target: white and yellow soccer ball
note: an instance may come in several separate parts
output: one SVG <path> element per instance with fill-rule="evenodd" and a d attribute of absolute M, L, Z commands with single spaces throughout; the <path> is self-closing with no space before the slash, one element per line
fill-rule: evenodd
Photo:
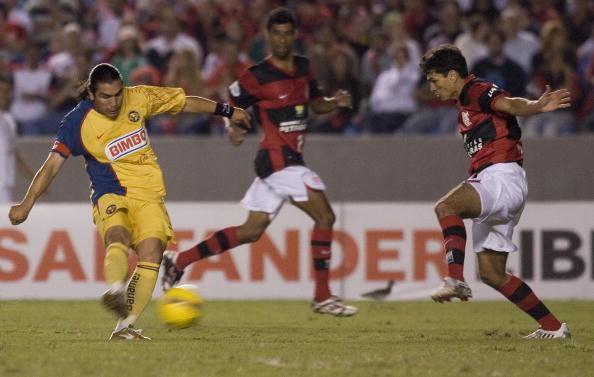
<path fill-rule="evenodd" d="M 191 326 L 196 323 L 199 318 L 203 315 L 203 308 L 204 300 L 198 291 L 196 286 L 186 284 L 184 285 L 176 286 L 166 291 L 157 303 L 157 309 L 160 319 L 166 324 L 173 327 L 182 328 L 186 328 Z"/>

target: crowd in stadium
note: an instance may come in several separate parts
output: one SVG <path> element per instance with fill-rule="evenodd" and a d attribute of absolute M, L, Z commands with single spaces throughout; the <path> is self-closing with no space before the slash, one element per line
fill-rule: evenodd
<path fill-rule="evenodd" d="M 339 89 L 348 90 L 353 95 L 354 108 L 312 118 L 311 131 L 349 134 L 374 133 L 421 134 L 452 134 L 456 132 L 457 111 L 453 104 L 436 100 L 428 90 L 418 66 L 420 58 L 426 49 L 444 43 L 453 43 L 459 47 L 467 59 L 471 72 L 497 84 L 514 95 L 538 98 L 548 84 L 553 90 L 564 87 L 572 91 L 571 109 L 536 115 L 523 119 L 524 135 L 546 137 L 594 131 L 594 2 L 587 0 L 382 0 L 275 1 L 271 0 L 55 0 L 3 0 L 0 7 L 0 78 L 12 84 L 10 112 L 16 120 L 20 135 L 55 134 L 61 119 L 76 103 L 81 82 L 95 63 L 110 62 L 122 72 L 126 86 L 143 84 L 182 87 L 187 93 L 225 101 L 227 88 L 245 68 L 265 57 L 267 53 L 262 24 L 268 12 L 277 5 L 284 5 L 294 10 L 299 20 L 298 51 L 310 58 L 321 87 L 330 95 Z M 176 116 L 163 115 L 150 120 L 148 127 L 153 134 L 223 134 L 223 125 L 212 116 L 184 114 Z"/>

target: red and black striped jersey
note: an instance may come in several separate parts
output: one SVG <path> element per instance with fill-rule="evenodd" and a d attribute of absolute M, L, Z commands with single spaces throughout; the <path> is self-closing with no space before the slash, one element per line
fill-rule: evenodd
<path fill-rule="evenodd" d="M 515 116 L 498 111 L 493 107 L 499 99 L 510 95 L 505 91 L 499 88 L 493 83 L 477 78 L 473 75 L 468 75 L 456 105 L 459 111 L 458 118 L 459 131 L 463 137 L 465 148 L 471 160 L 469 171 L 471 175 L 493 164 L 507 162 L 514 162 L 523 163 L 523 154 L 521 140 L 521 130 Z"/>
<path fill-rule="evenodd" d="M 308 102 L 323 95 L 312 72 L 309 60 L 302 56 L 294 56 L 294 67 L 292 72 L 288 72 L 273 64 L 270 58 L 248 68 L 237 81 L 231 84 L 228 89 L 230 101 L 233 106 L 244 108 L 253 107 L 256 120 L 262 127 L 263 133 L 259 151 L 255 161 L 256 173 L 263 178 L 287 166 L 304 164 L 302 153 L 305 132 L 308 124 Z"/>

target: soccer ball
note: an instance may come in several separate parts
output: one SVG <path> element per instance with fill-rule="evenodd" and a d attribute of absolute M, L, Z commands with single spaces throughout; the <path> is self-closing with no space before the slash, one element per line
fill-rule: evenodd
<path fill-rule="evenodd" d="M 157 308 L 160 319 L 166 324 L 173 327 L 182 328 L 187 328 L 196 322 L 202 315 L 202 307 L 204 300 L 198 292 L 197 287 L 190 285 L 180 285 L 167 290 L 158 301 Z"/>

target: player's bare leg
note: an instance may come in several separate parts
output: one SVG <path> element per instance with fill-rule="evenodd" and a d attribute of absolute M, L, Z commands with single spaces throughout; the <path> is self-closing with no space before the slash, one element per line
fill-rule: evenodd
<path fill-rule="evenodd" d="M 508 253 L 499 252 L 490 250 L 484 250 L 478 254 L 479 275 L 482 281 L 486 284 L 497 290 L 501 293 L 509 300 L 539 323 L 540 328 L 526 337 L 529 338 L 548 339 L 559 338 L 570 338 L 571 334 L 566 324 L 559 321 L 533 292 L 529 286 L 519 278 L 506 272 L 506 263 Z"/>
<path fill-rule="evenodd" d="M 312 190 L 308 188 L 308 200 L 304 202 L 293 202 L 294 205 L 309 215 L 314 221 L 314 228 L 312 232 L 311 244 L 311 248 L 315 277 L 315 288 L 314 299 L 312 302 L 312 310 L 317 313 L 324 314 L 329 314 L 337 316 L 350 316 L 357 313 L 357 308 L 355 307 L 343 304 L 340 298 L 331 294 L 329 286 L 329 271 L 331 256 L 332 230 L 335 220 L 335 215 L 323 191 Z"/>
<path fill-rule="evenodd" d="M 121 319 L 128 316 L 125 300 L 125 284 L 128 272 L 128 250 L 130 242 L 130 235 L 128 229 L 123 226 L 113 226 L 106 231 L 104 241 L 106 248 L 106 253 L 104 261 L 104 269 L 105 279 L 110 288 L 102 295 L 101 300 L 104 306 L 115 313 Z"/>
<path fill-rule="evenodd" d="M 211 256 L 219 254 L 242 244 L 255 242 L 260 238 L 270 223 L 270 216 L 267 212 L 254 211 L 250 211 L 245 221 L 242 225 L 222 229 L 217 231 L 190 249 L 178 253 L 167 251 L 163 256 L 164 273 L 162 279 L 163 290 L 167 290 L 177 283 L 183 275 L 185 267 L 192 263 Z"/>
<path fill-rule="evenodd" d="M 444 248 L 446 252 L 446 259 L 448 266 L 448 276 L 444 278 L 442 285 L 431 294 L 431 298 L 435 301 L 441 303 L 449 301 L 453 298 L 457 298 L 463 301 L 467 301 L 472 295 L 470 288 L 464 279 L 463 270 L 465 254 L 466 236 L 466 230 L 463 221 L 464 218 L 474 218 L 479 216 L 481 212 L 481 203 L 479 195 L 474 188 L 470 184 L 463 182 L 449 192 L 436 203 L 435 212 L 441 227 L 444 238 Z"/>

